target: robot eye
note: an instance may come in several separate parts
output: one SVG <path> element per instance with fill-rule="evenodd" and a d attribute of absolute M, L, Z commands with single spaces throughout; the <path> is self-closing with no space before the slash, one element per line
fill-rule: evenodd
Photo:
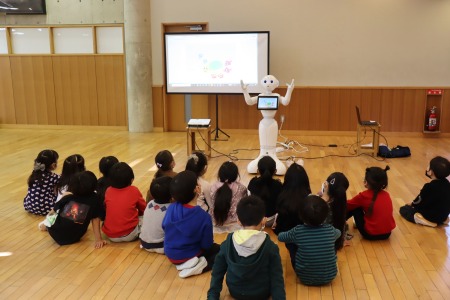
<path fill-rule="evenodd" d="M 275 81 L 271 80 L 271 84 L 272 83 Z"/>
<path fill-rule="evenodd" d="M 264 80 L 264 83 L 267 83 L 267 80 Z"/>

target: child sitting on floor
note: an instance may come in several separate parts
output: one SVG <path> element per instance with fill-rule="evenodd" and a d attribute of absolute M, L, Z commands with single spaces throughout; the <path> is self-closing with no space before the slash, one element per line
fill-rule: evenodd
<path fill-rule="evenodd" d="M 75 174 L 70 181 L 68 187 L 68 191 L 63 196 L 55 205 L 54 212 L 57 216 L 54 220 L 54 224 L 47 228 L 50 235 L 59 245 L 66 245 L 78 242 L 86 232 L 90 223 L 92 223 L 92 227 L 95 239 L 95 248 L 102 248 L 106 243 L 101 237 L 99 213 L 100 209 L 100 204 L 95 190 L 97 182 L 96 176 L 91 171 L 83 171 Z"/>
<path fill-rule="evenodd" d="M 100 215 L 100 219 L 103 221 L 105 217 L 104 203 L 106 190 L 111 186 L 111 180 L 109 174 L 109 172 L 113 165 L 119 162 L 117 158 L 113 156 L 105 156 L 107 157 L 102 157 L 99 162 L 99 168 L 100 172 L 102 175 L 102 177 L 98 178 L 96 190 L 100 200 L 100 202 L 102 205 L 102 211 Z"/>
<path fill-rule="evenodd" d="M 150 185 L 151 194 L 156 198 L 148 203 L 144 213 L 140 236 L 141 248 L 142 248 L 150 252 L 154 252 L 164 254 L 164 232 L 162 228 L 162 222 L 167 210 L 170 205 L 171 198 L 170 189 L 170 185 L 172 178 L 168 176 L 162 176 L 164 177 L 155 178 Z"/>
<path fill-rule="evenodd" d="M 390 169 L 387 165 L 386 168 L 382 169 L 378 167 L 373 167 L 367 168 L 365 174 L 364 185 L 367 189 L 357 195 L 347 202 L 347 214 L 346 218 L 354 217 L 356 227 L 361 234 L 363 238 L 370 240 L 381 240 L 388 239 L 392 231 L 396 226 L 393 216 L 393 205 L 389 193 L 385 190 L 388 185 L 388 178 L 386 173 Z"/>
<path fill-rule="evenodd" d="M 167 150 L 163 150 L 159 152 L 158 152 L 156 156 L 155 157 L 155 163 L 157 168 L 157 172 L 154 174 L 154 178 L 156 178 L 164 176 L 168 176 L 173 178 L 173 177 L 178 173 L 173 170 L 175 166 L 175 161 L 173 156 L 171 152 Z M 154 198 L 150 191 L 150 187 L 149 189 L 146 196 L 146 201 L 147 203 Z"/>
<path fill-rule="evenodd" d="M 64 160 L 62 171 L 59 181 L 56 186 L 58 195 L 56 201 L 57 202 L 62 198 L 63 194 L 67 191 L 69 183 L 72 177 L 77 173 L 86 170 L 85 165 L 85 161 L 83 157 L 79 154 L 71 155 Z"/>
<path fill-rule="evenodd" d="M 34 161 L 33 171 L 28 179 L 28 191 L 23 203 L 25 210 L 36 215 L 47 215 L 48 212 L 53 209 L 57 197 L 56 186 L 61 176 L 52 172 L 56 169 L 59 156 L 57 152 L 53 150 L 42 150 Z"/>
<path fill-rule="evenodd" d="M 338 228 L 341 232 L 341 236 L 336 240 L 335 247 L 336 251 L 344 247 L 344 243 L 346 238 L 351 238 L 351 235 L 346 233 L 346 223 L 347 203 L 347 199 L 346 192 L 349 187 L 349 181 L 343 173 L 339 172 L 335 172 L 329 175 L 327 179 L 323 184 L 322 197 L 328 204 L 330 208 L 329 214 L 325 222 L 332 224 L 337 230 Z"/>
<path fill-rule="evenodd" d="M 111 186 L 106 190 L 105 197 L 105 203 L 106 215 L 102 229 L 106 236 L 113 242 L 127 242 L 135 240 L 139 237 L 140 229 L 140 220 L 139 216 L 142 216 L 146 207 L 146 203 L 137 187 L 133 186 L 134 174 L 132 168 L 124 162 L 118 162 L 110 169 Z"/>
<path fill-rule="evenodd" d="M 212 204 L 210 190 L 211 185 L 203 176 L 206 172 L 208 167 L 208 163 L 207 158 L 205 154 L 199 151 L 194 151 L 188 158 L 186 165 L 186 170 L 192 171 L 196 174 L 198 178 L 198 182 L 201 187 L 202 192 L 197 199 L 198 201 L 198 205 L 207 212 L 212 208 Z"/>
<path fill-rule="evenodd" d="M 155 163 L 158 169 L 154 176 L 156 178 L 164 176 L 168 176 L 173 178 L 177 173 L 173 170 L 176 164 L 173 156 L 171 152 L 167 150 L 163 150 L 159 152 L 158 152 L 156 156 L 155 157 Z"/>
<path fill-rule="evenodd" d="M 308 196 L 311 192 L 309 178 L 304 167 L 296 163 L 292 163 L 287 170 L 284 179 L 282 190 L 277 200 L 277 209 L 278 217 L 276 221 L 276 225 L 274 231 L 277 235 L 281 232 L 287 231 L 303 223 L 300 218 L 299 214 L 300 208 L 306 196 Z M 297 250 L 296 244 L 292 243 L 285 243 L 285 246 L 289 252 L 291 264 L 295 270 L 295 258 Z"/>
<path fill-rule="evenodd" d="M 431 181 L 423 186 L 420 193 L 413 202 L 400 208 L 400 215 L 410 222 L 432 227 L 435 227 L 440 224 L 448 224 L 449 220 L 450 206 L 450 182 L 446 179 L 450 174 L 450 163 L 445 157 L 437 156 L 430 161 L 428 169 L 425 171 L 425 175 L 431 179 Z"/>
<path fill-rule="evenodd" d="M 238 222 L 244 228 L 229 234 L 225 241 L 221 245 L 212 271 L 210 288 L 208 292 L 208 299 L 219 299 L 224 277 L 226 273 L 226 282 L 231 296 L 236 299 L 268 299 L 270 296 L 273 299 L 286 299 L 284 284 L 283 271 L 278 247 L 263 230 L 266 223 L 264 203 L 259 197 L 253 195 L 242 198 L 237 207 Z"/>
<path fill-rule="evenodd" d="M 340 230 L 336 229 L 330 224 L 325 223 L 329 210 L 328 204 L 321 198 L 315 195 L 309 195 L 304 200 L 301 206 L 300 215 L 304 225 L 298 225 L 289 231 L 279 233 L 278 238 L 281 242 L 295 243 L 297 247 L 297 251 L 295 259 L 295 271 L 301 282 L 306 285 L 322 285 L 327 284 L 333 280 L 337 273 L 337 267 L 336 262 L 337 258 L 335 250 L 335 241 L 341 234 Z"/>
<path fill-rule="evenodd" d="M 179 277 L 184 278 L 202 273 L 211 270 L 214 263 L 215 257 L 219 250 L 219 246 L 213 242 L 213 237 L 212 222 L 210 216 L 201 208 L 197 204 L 197 198 L 201 191 L 197 181 L 197 177 L 195 173 L 191 171 L 182 171 L 173 178 L 170 187 L 170 191 L 173 198 L 176 202 L 170 205 L 163 220 L 162 226 L 165 234 L 164 247 L 164 251 L 169 260 L 173 263 L 180 272 Z"/>
<path fill-rule="evenodd" d="M 270 228 L 273 224 L 275 219 L 276 209 L 276 205 L 277 199 L 282 190 L 282 184 L 280 180 L 272 178 L 276 172 L 276 162 L 272 157 L 268 156 L 263 156 L 258 162 L 258 172 L 260 176 L 255 177 L 251 179 L 248 185 L 248 189 L 251 194 L 259 196 L 264 202 L 266 211 L 264 215 L 272 220 L 266 224 Z"/>
<path fill-rule="evenodd" d="M 218 177 L 219 181 L 215 182 L 211 187 L 211 192 L 212 206 L 210 209 L 210 214 L 213 219 L 213 222 L 216 228 L 214 229 L 221 231 L 233 231 L 237 226 L 237 216 L 236 211 L 237 205 L 241 198 L 242 198 L 248 194 L 246 186 L 238 181 L 239 173 L 237 165 L 233 162 L 227 161 L 222 164 L 218 172 Z"/>

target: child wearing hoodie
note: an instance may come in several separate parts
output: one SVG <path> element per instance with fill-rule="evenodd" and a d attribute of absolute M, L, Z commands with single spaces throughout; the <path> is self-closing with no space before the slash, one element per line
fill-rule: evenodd
<path fill-rule="evenodd" d="M 257 196 L 252 195 L 242 198 L 237 207 L 238 222 L 243 228 L 234 232 L 229 234 L 226 240 L 222 243 L 212 271 L 211 282 L 207 299 L 219 299 L 224 277 L 226 272 L 226 282 L 231 296 L 236 299 L 244 299 L 248 300 L 255 299 L 286 299 L 282 266 L 278 247 L 263 230 L 266 223 L 264 202 Z"/>
<path fill-rule="evenodd" d="M 164 243 L 164 252 L 168 258 L 176 267 L 180 271 L 179 276 L 183 278 L 199 274 L 211 270 L 216 256 L 219 251 L 219 245 L 213 242 L 213 233 L 211 216 L 199 206 L 197 206 L 197 200 L 198 196 L 201 192 L 201 188 L 197 181 L 197 175 L 191 171 L 182 171 L 173 178 L 170 185 L 170 192 L 173 198 L 176 202 L 169 206 L 163 220 L 162 225 L 165 234 Z"/>

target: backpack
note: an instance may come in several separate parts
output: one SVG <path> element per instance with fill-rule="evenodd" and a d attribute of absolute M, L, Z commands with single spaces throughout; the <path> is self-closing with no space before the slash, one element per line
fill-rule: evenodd
<path fill-rule="evenodd" d="M 387 158 L 392 158 L 407 157 L 411 156 L 411 152 L 409 147 L 405 146 L 401 146 L 399 145 L 394 148 L 390 149 L 386 146 L 382 145 L 383 146 L 379 146 L 378 156 L 384 157 Z"/>

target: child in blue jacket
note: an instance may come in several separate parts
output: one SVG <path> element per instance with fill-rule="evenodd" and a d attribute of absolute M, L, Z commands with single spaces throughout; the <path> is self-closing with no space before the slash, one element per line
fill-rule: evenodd
<path fill-rule="evenodd" d="M 169 206 L 162 224 L 165 235 L 164 246 L 164 252 L 171 262 L 175 265 L 180 272 L 179 277 L 184 278 L 202 273 L 211 270 L 214 263 L 215 257 L 219 250 L 219 246 L 213 242 L 213 233 L 211 216 L 199 206 L 197 206 L 197 197 L 201 193 L 201 189 L 197 182 L 197 177 L 195 173 L 191 171 L 183 171 L 176 175 L 172 180 L 170 187 L 170 191 L 173 198 L 176 202 Z"/>

